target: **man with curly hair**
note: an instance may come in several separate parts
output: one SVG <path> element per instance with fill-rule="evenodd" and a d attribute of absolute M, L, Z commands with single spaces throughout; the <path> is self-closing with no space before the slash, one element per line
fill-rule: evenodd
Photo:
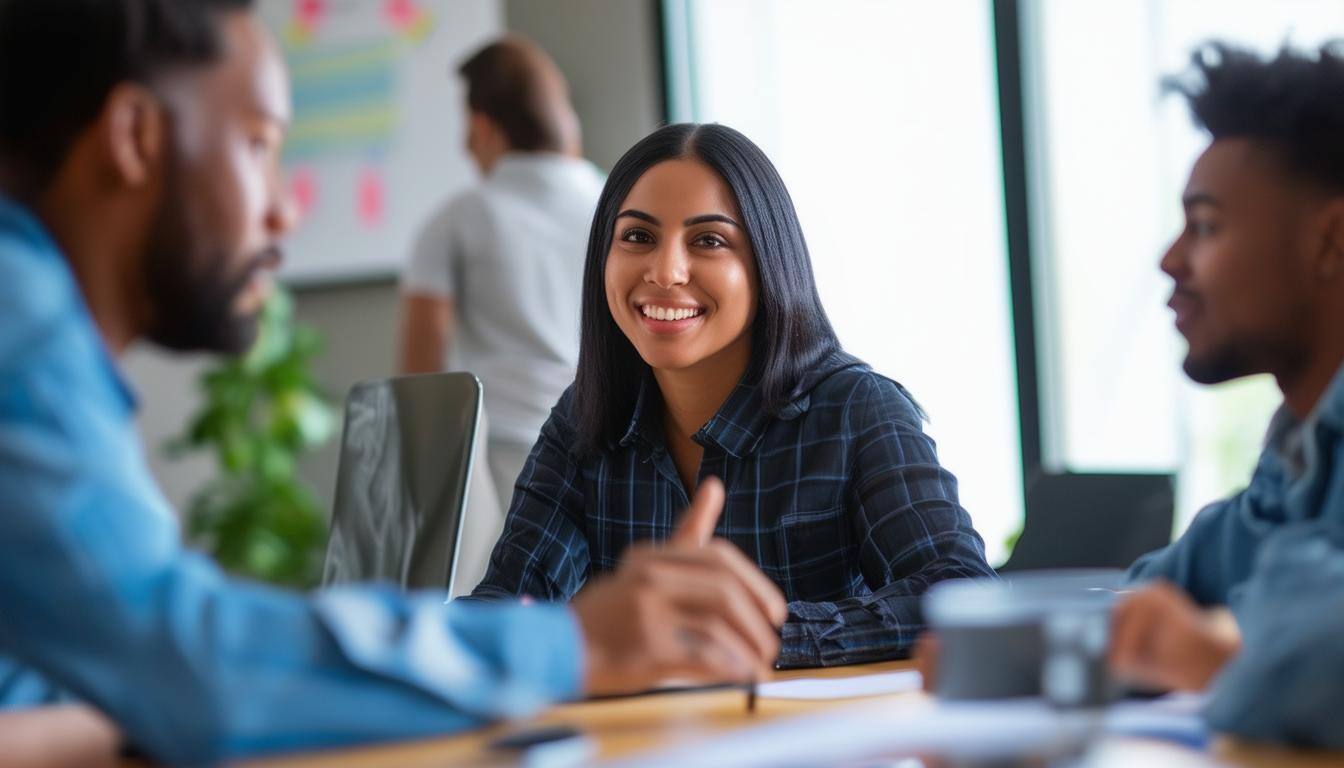
<path fill-rule="evenodd" d="M 1165 688 L 1210 689 L 1206 719 L 1214 729 L 1247 737 L 1344 748 L 1338 713 L 1344 702 L 1344 345 L 1344 50 L 1333 44 L 1309 54 L 1285 48 L 1268 60 L 1221 43 L 1197 49 L 1189 72 L 1167 83 L 1188 100 L 1195 120 L 1213 139 L 1192 168 L 1183 197 L 1186 225 L 1161 259 L 1161 268 L 1175 283 L 1170 303 L 1177 328 L 1189 344 L 1183 368 L 1194 381 L 1211 384 L 1261 372 L 1273 375 L 1284 400 L 1269 427 L 1264 451 L 1246 490 L 1204 508 L 1177 542 L 1136 562 L 1130 575 L 1137 582 L 1156 582 L 1121 603 L 1115 615 L 1111 649 L 1113 668 L 1127 680 Z M 1211 620 L 1203 607 L 1231 607 L 1239 632 Z"/>

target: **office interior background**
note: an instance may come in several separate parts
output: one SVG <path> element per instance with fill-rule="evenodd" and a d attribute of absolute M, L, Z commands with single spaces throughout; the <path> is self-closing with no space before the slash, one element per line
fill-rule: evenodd
<path fill-rule="evenodd" d="M 415 16 L 402 47 L 427 46 L 400 80 L 372 79 L 389 101 L 377 129 L 389 146 L 340 158 L 317 125 L 304 134 L 305 109 L 339 96 L 304 88 L 303 75 L 322 72 L 296 19 L 310 3 L 263 0 L 263 8 L 280 28 L 296 76 L 296 125 L 288 156 L 292 181 L 311 186 L 321 162 L 361 183 L 364 166 L 389 168 L 376 204 L 396 233 L 333 210 L 335 194 L 319 187 L 309 223 L 329 216 L 369 230 L 350 238 L 297 235 L 283 279 L 295 297 L 297 320 L 322 334 L 326 349 L 314 364 L 323 387 L 337 404 L 353 383 L 394 373 L 398 311 L 397 268 L 428 211 L 474 179 L 464 151 L 457 61 L 504 30 L 528 35 L 550 52 L 567 77 L 583 127 L 585 155 L 605 171 L 638 138 L 667 121 L 718 121 L 738 128 L 762 146 L 783 173 L 800 213 L 825 306 L 846 348 L 909 388 L 924 407 L 943 462 L 959 477 L 962 500 L 985 539 L 991 564 L 1007 563 L 1025 522 L 1073 519 L 1156 506 L 1178 533 L 1202 504 L 1246 483 L 1278 397 L 1272 381 L 1260 377 L 1211 388 L 1189 384 L 1179 369 L 1184 349 L 1165 304 L 1171 286 L 1156 266 L 1166 243 L 1181 228 L 1180 189 L 1203 140 L 1179 99 L 1162 97 L 1161 77 L 1182 70 L 1194 45 L 1216 37 L 1269 53 L 1285 42 L 1306 48 L 1344 34 L 1344 0 L 1136 0 L 1117 4 L 1068 0 L 575 0 L 451 0 L 385 4 Z M 142 404 L 140 422 L 156 476 L 178 509 L 213 472 L 208 456 L 169 459 L 159 447 L 181 431 L 199 400 L 197 377 L 212 361 L 137 349 L 127 363 Z M 335 482 L 337 440 L 303 462 L 299 473 L 328 509 Z M 422 151 L 418 172 L 396 171 L 398 141 Z M 414 115 L 448 115 L 440 124 L 411 123 Z M 337 14 L 352 3 L 330 1 L 326 12 Z M 1051 564 L 1069 564 L 1074 554 L 1059 551 Z"/>

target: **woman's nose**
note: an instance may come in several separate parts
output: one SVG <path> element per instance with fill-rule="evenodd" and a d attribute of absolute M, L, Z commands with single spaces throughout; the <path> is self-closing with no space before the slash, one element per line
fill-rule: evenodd
<path fill-rule="evenodd" d="M 683 247 L 676 243 L 672 243 L 658 249 L 650 260 L 648 270 L 645 277 L 646 281 L 665 289 L 678 285 L 684 284 L 688 281 L 689 267 L 688 255 Z"/>

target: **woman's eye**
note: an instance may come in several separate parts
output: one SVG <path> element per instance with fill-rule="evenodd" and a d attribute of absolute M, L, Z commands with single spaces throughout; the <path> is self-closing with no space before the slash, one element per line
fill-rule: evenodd
<path fill-rule="evenodd" d="M 1190 231 L 1197 237 L 1208 237 L 1213 235 L 1216 230 L 1215 225 L 1207 221 L 1197 220 L 1193 220 L 1189 222 Z"/>
<path fill-rule="evenodd" d="M 631 229 L 625 231 L 621 236 L 621 240 L 625 242 L 641 244 L 649 244 L 653 243 L 653 238 L 647 231 L 640 229 Z"/>
<path fill-rule="evenodd" d="M 727 243 L 723 238 L 716 234 L 704 234 L 697 238 L 693 243 L 697 245 L 708 248 L 715 248 L 726 247 Z"/>

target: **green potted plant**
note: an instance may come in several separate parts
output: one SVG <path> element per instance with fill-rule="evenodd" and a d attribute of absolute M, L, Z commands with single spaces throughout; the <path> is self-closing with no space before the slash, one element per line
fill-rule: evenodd
<path fill-rule="evenodd" d="M 296 470 L 299 457 L 326 442 L 333 432 L 335 416 L 309 368 L 312 360 L 321 350 L 321 340 L 314 330 L 294 326 L 292 297 L 277 287 L 262 312 L 257 342 L 245 356 L 224 359 L 204 372 L 200 380 L 205 402 L 193 416 L 185 433 L 169 443 L 170 455 L 206 450 L 213 453 L 219 473 L 193 496 L 187 508 L 186 528 L 189 541 L 212 554 L 224 568 L 236 574 L 276 584 L 305 588 L 317 584 L 326 534 L 325 517 L 315 496 L 299 481 Z"/>

